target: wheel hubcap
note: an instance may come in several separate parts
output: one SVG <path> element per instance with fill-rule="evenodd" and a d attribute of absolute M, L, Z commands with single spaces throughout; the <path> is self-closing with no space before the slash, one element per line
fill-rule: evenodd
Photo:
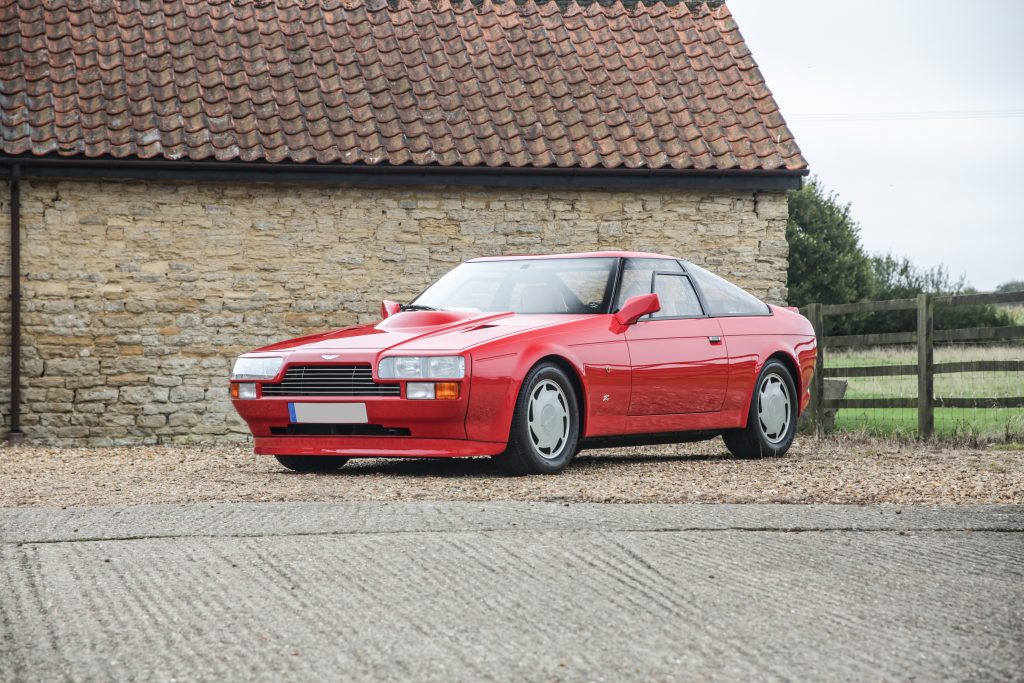
<path fill-rule="evenodd" d="M 762 432 L 767 440 L 774 444 L 783 441 L 788 433 L 791 417 L 791 404 L 789 390 L 785 382 L 778 374 L 768 374 L 763 381 L 759 390 L 758 403 L 758 415 Z"/>
<path fill-rule="evenodd" d="M 537 452 L 545 459 L 555 459 L 562 453 L 568 440 L 569 430 L 569 416 L 568 401 L 564 392 L 558 384 L 550 380 L 542 380 L 532 391 L 529 402 L 528 423 L 530 437 Z"/>

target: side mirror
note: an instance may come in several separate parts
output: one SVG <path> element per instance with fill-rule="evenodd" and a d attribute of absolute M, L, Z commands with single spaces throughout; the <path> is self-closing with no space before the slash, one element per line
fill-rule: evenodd
<path fill-rule="evenodd" d="M 661 309 L 660 303 L 658 295 L 653 293 L 629 297 L 618 312 L 614 314 L 614 321 L 621 326 L 628 326 L 637 322 L 642 316 L 656 312 Z"/>
<path fill-rule="evenodd" d="M 400 311 L 401 305 L 399 302 L 388 300 L 383 300 L 381 304 L 381 311 L 382 319 L 387 319 Z"/>

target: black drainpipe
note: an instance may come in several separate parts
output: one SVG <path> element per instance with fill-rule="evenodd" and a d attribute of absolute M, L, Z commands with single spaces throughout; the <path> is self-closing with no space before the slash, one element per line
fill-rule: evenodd
<path fill-rule="evenodd" d="M 10 427 L 7 437 L 7 443 L 16 444 L 23 442 L 24 434 L 20 428 L 20 401 L 21 310 L 20 219 L 20 165 L 12 165 L 10 179 L 10 278 L 11 296 L 10 300 L 11 310 L 10 352 L 11 356 L 10 379 Z"/>

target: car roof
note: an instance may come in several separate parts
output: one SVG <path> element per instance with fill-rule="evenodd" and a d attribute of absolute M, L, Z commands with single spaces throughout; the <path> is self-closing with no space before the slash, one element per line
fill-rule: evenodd
<path fill-rule="evenodd" d="M 582 252 L 578 253 L 531 255 L 488 256 L 471 259 L 467 262 L 478 262 L 512 260 L 571 258 L 578 259 L 589 258 L 649 258 L 678 260 L 677 257 L 661 254 L 645 252 L 623 251 L 601 251 L 597 252 Z"/>

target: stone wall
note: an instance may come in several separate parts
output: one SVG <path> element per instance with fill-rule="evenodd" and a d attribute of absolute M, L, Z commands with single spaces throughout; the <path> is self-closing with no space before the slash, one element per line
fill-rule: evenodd
<path fill-rule="evenodd" d="M 23 427 L 30 441 L 63 445 L 97 445 L 244 438 L 247 433 L 227 401 L 226 377 L 234 355 L 277 339 L 376 319 L 381 298 L 406 300 L 460 261 L 477 255 L 577 251 L 619 248 L 665 252 L 703 263 L 772 302 L 784 302 L 787 257 L 785 193 L 655 190 L 641 192 L 426 188 L 349 188 L 308 186 L 31 180 L 22 183 L 23 275 Z M 2 297 L 0 341 L 0 402 L 5 428 L 8 411 L 9 301 Z M 5 186 L 0 195 L 0 249 L 4 276 L 9 273 L 7 238 L 9 199 Z"/>

